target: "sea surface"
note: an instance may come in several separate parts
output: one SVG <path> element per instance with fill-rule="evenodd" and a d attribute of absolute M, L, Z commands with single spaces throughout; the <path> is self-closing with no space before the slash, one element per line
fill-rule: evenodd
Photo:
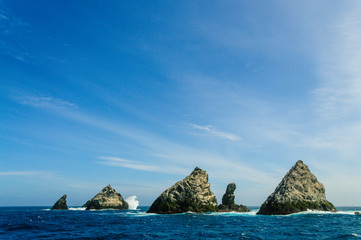
<path fill-rule="evenodd" d="M 116 210 L 86 211 L 82 208 L 76 207 L 68 211 L 49 211 L 50 207 L 0 207 L 0 239 L 361 239 L 361 215 L 355 215 L 354 211 L 361 211 L 361 207 L 338 207 L 339 213 L 313 212 L 298 213 L 286 216 L 262 216 L 256 215 L 258 208 L 253 206 L 251 213 L 208 213 L 202 214 L 188 213 L 169 215 L 146 214 L 147 207 L 140 207 L 136 210 Z"/>

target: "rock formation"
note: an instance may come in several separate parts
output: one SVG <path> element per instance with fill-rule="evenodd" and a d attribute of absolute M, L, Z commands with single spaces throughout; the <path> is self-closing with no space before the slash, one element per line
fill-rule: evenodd
<path fill-rule="evenodd" d="M 104 187 L 101 192 L 100 192 L 82 206 L 86 208 L 86 210 L 94 209 L 98 210 L 103 209 L 128 209 L 128 204 L 119 193 L 118 193 L 109 185 L 105 187 Z"/>
<path fill-rule="evenodd" d="M 52 210 L 68 210 L 67 202 L 66 199 L 67 195 L 65 193 L 53 206 L 51 209 Z"/>
<path fill-rule="evenodd" d="M 322 183 L 318 182 L 317 178 L 311 173 L 307 165 L 305 165 L 300 159 L 290 170 L 285 176 L 275 190 L 262 205 L 258 213 L 256 214 L 267 215 L 283 215 L 310 210 L 333 211 L 337 211 L 333 204 L 326 200 L 325 189 Z"/>
<path fill-rule="evenodd" d="M 247 207 L 243 205 L 239 205 L 235 204 L 235 197 L 234 192 L 236 188 L 236 184 L 235 183 L 231 183 L 229 184 L 228 185 L 226 191 L 222 198 L 222 204 L 221 204 L 218 206 L 219 210 L 219 212 L 228 212 L 232 211 L 239 212 L 248 212 L 250 211 Z"/>
<path fill-rule="evenodd" d="M 197 167 L 196 167 L 192 173 L 183 180 L 178 182 L 171 187 L 164 191 L 154 202 L 151 206 L 147 213 L 154 213 L 167 214 L 180 213 L 189 211 L 196 212 L 213 212 L 217 211 L 218 206 L 216 198 L 210 189 L 210 185 L 208 182 L 208 174 L 203 170 Z"/>

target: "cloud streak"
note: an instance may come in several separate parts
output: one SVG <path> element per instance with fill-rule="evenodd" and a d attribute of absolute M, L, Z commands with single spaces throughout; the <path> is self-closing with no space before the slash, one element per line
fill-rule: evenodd
<path fill-rule="evenodd" d="M 117 122 L 95 115 L 81 111 L 76 105 L 64 100 L 50 97 L 27 98 L 18 98 L 19 103 L 44 110 L 51 114 L 98 129 L 123 137 L 131 141 L 131 144 L 142 151 L 141 155 L 132 153 L 138 159 L 145 159 L 146 162 L 129 160 L 128 158 L 122 158 L 111 156 L 104 156 L 98 157 L 96 163 L 104 166 L 126 168 L 140 171 L 164 173 L 167 174 L 185 176 L 191 172 L 195 166 L 201 167 L 209 172 L 213 179 L 219 179 L 216 181 L 227 179 L 241 179 L 247 182 L 251 182 L 256 184 L 267 185 L 276 181 L 274 174 L 268 169 L 266 170 L 256 162 L 256 166 L 250 166 L 245 158 L 230 154 L 225 155 L 219 152 L 218 149 L 209 148 L 209 146 L 196 146 L 180 143 L 175 139 L 145 130 L 131 126 L 118 120 Z M 242 140 L 239 136 L 231 133 L 218 130 L 211 126 L 205 126 L 193 124 L 192 128 L 204 134 L 217 138 L 234 142 Z M 270 167 L 276 169 L 275 164 Z M 234 153 L 239 152 L 238 148 Z"/>
<path fill-rule="evenodd" d="M 23 176 L 36 175 L 40 175 L 44 174 L 43 172 L 33 171 L 9 171 L 7 172 L 0 172 L 0 176 Z"/>
<path fill-rule="evenodd" d="M 182 174 L 186 172 L 186 170 L 185 169 L 177 168 L 170 166 L 166 166 L 160 167 L 155 165 L 151 165 L 141 162 L 129 160 L 123 158 L 113 157 L 99 157 L 98 159 L 103 160 L 99 162 L 96 162 L 100 164 L 109 166 L 126 168 L 143 171 L 155 172 L 166 173 L 176 173 L 174 174 L 182 173 Z"/>
<path fill-rule="evenodd" d="M 159 172 L 160 170 L 160 168 L 154 165 L 149 165 L 139 162 L 129 160 L 121 158 L 113 157 L 98 157 L 103 161 L 97 162 L 104 165 L 128 168 L 137 170 L 155 172 Z"/>
<path fill-rule="evenodd" d="M 67 108 L 72 108 L 74 109 L 78 107 L 74 104 L 69 102 L 58 98 L 48 97 L 37 97 L 27 96 L 23 96 L 21 97 L 15 97 L 15 100 L 19 102 L 20 104 L 27 105 L 34 107 L 46 109 L 50 109 Z"/>
<path fill-rule="evenodd" d="M 352 10 L 348 9 L 347 12 L 339 15 L 336 22 L 330 29 L 329 34 L 333 36 L 327 39 L 329 45 L 321 51 L 319 59 L 319 73 L 322 78 L 321 86 L 313 92 L 316 99 L 316 109 L 319 114 L 331 119 L 342 119 L 352 117 L 361 117 L 361 112 L 358 107 L 361 103 L 361 72 L 360 68 L 361 60 L 361 50 L 359 47 L 361 39 L 361 35 L 359 28 L 361 24 L 360 11 L 361 4 L 357 2 L 357 6 L 353 6 Z"/>
<path fill-rule="evenodd" d="M 210 125 L 206 125 L 204 126 L 195 124 L 191 124 L 191 125 L 194 129 L 199 130 L 208 134 L 209 135 L 232 141 L 238 141 L 242 139 L 238 136 L 234 134 L 221 131 L 216 129 L 212 126 Z"/>

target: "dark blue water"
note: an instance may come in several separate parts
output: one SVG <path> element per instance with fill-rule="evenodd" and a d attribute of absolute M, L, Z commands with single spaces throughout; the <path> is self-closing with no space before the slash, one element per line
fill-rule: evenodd
<path fill-rule="evenodd" d="M 251 213 L 219 213 L 200 214 L 190 213 L 171 215 L 146 214 L 147 207 L 140 207 L 140 210 L 123 210 L 89 211 L 78 210 L 62 211 L 49 211 L 47 207 L 1 207 L 0 212 L 0 239 L 7 239 L 160 239 L 284 239 L 361 239 L 361 215 L 352 214 L 361 209 L 356 207 L 339 207 L 340 213 L 304 213 L 285 216 L 259 216 L 255 215 L 257 208 L 253 208 Z"/>

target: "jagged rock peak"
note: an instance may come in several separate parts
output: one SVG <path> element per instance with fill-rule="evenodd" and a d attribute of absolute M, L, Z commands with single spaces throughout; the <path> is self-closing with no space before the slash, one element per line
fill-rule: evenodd
<path fill-rule="evenodd" d="M 196 212 L 212 212 L 217 211 L 218 206 L 216 198 L 213 193 L 210 189 L 210 185 L 208 182 L 208 174 L 203 170 L 197 167 L 196 167 L 189 176 L 178 182 L 171 187 L 164 191 L 153 203 L 147 213 L 156 213 L 165 214 L 180 213 L 189 211 Z"/>
<path fill-rule="evenodd" d="M 289 171 L 282 180 L 275 190 L 262 205 L 258 213 L 256 214 L 269 215 L 282 215 L 310 210 L 333 211 L 337 211 L 333 204 L 326 200 L 324 185 L 318 181 L 315 175 L 313 175 L 306 164 L 304 164 L 300 159 Z"/>
<path fill-rule="evenodd" d="M 227 188 L 225 193 L 222 198 L 222 204 L 218 207 L 220 212 L 228 212 L 232 211 L 243 212 L 248 212 L 250 211 L 247 207 L 243 205 L 239 205 L 235 204 L 235 196 L 234 192 L 236 189 L 236 185 L 235 183 L 231 183 L 227 185 Z"/>
<path fill-rule="evenodd" d="M 234 192 L 236 189 L 236 184 L 234 183 L 229 183 L 227 186 L 226 191 L 222 198 L 222 205 L 231 206 L 234 204 L 235 204 L 235 197 Z"/>
<path fill-rule="evenodd" d="M 52 210 L 68 210 L 67 202 L 66 200 L 67 196 L 65 193 L 53 206 L 51 209 Z"/>
<path fill-rule="evenodd" d="M 104 187 L 100 192 L 91 199 L 88 201 L 82 206 L 86 208 L 86 210 L 95 209 L 99 210 L 100 209 L 127 209 L 129 208 L 128 204 L 124 199 L 121 194 L 117 193 L 109 184 L 108 186 Z"/>

